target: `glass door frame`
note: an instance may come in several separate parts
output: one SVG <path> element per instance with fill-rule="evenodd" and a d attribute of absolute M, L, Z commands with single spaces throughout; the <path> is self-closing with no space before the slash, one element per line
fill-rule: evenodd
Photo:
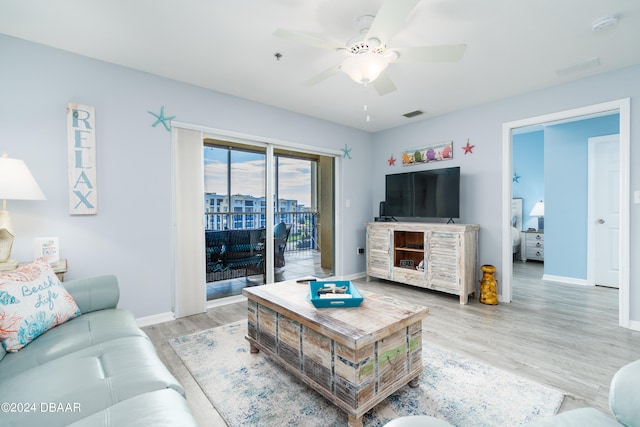
<path fill-rule="evenodd" d="M 333 216 L 334 224 L 333 234 L 334 260 L 334 275 L 338 277 L 342 274 L 342 228 L 340 219 L 341 215 L 341 181 L 342 151 L 323 147 L 312 146 L 253 135 L 240 133 L 175 121 L 170 124 L 174 129 L 183 129 L 201 132 L 202 147 L 204 147 L 204 138 L 222 140 L 242 144 L 265 147 L 267 153 L 266 162 L 266 206 L 274 206 L 274 187 L 275 183 L 274 170 L 274 148 L 292 149 L 313 154 L 317 154 L 334 158 L 334 192 L 333 196 L 334 206 Z M 273 264 L 274 252 L 273 243 L 266 244 L 266 283 L 274 283 L 275 276 Z M 189 285 L 175 278 L 173 299 L 174 312 L 180 310 L 178 306 L 185 293 L 183 287 L 188 286 L 197 286 L 198 284 Z M 266 212 L 266 236 L 273 235 L 275 211 L 269 208 Z M 175 253 L 174 265 L 183 254 Z M 204 290 L 206 283 L 203 273 L 203 279 L 201 285 Z M 204 254 L 204 243 L 201 248 L 196 249 Z M 176 207 L 172 207 L 175 215 Z M 174 144 L 179 144 L 179 141 L 174 141 Z M 204 298 L 206 305 L 206 294 Z"/>

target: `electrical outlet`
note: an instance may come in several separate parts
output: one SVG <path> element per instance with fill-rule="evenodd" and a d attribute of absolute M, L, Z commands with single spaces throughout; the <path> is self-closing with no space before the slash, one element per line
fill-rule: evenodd
<path fill-rule="evenodd" d="M 363 255 L 365 252 L 364 248 L 359 247 L 358 249 L 357 247 L 357 254 L 359 255 Z"/>
<path fill-rule="evenodd" d="M 640 191 L 636 190 L 635 192 L 634 190 L 634 203 L 636 204 L 640 204 Z"/>

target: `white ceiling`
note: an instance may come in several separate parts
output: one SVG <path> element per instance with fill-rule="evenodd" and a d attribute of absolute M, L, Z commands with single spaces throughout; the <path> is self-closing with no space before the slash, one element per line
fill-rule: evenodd
<path fill-rule="evenodd" d="M 462 60 L 455 63 L 391 63 L 387 71 L 398 89 L 381 97 L 371 88 L 357 84 L 341 73 L 308 88 L 302 82 L 341 62 L 345 54 L 315 48 L 274 37 L 277 28 L 304 33 L 344 44 L 357 34 L 355 19 L 363 15 L 375 15 L 383 0 L 0 0 L 0 33 L 40 43 L 120 65 L 372 132 L 405 124 L 426 118 L 640 63 L 640 0 L 421 0 L 408 17 L 403 28 L 390 39 L 388 47 L 403 47 L 466 43 L 467 49 Z M 608 14 L 619 17 L 618 26 L 601 32 L 592 32 L 592 22 Z M 599 58 L 599 67 L 573 67 L 595 57 Z M 412 120 L 401 114 L 421 109 L 426 113 Z M 368 123 L 362 107 L 366 102 L 371 119 Z M 277 52 L 283 56 L 279 61 L 273 55 Z M 11 64 L 3 57 L 3 67 Z"/>

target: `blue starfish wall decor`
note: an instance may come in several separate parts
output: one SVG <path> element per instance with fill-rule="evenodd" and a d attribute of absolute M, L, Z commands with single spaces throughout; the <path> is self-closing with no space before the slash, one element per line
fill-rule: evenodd
<path fill-rule="evenodd" d="M 514 168 L 514 172 L 513 176 L 512 181 L 516 183 L 519 183 L 519 179 L 522 177 L 518 175 L 517 174 Z"/>
<path fill-rule="evenodd" d="M 347 144 L 344 145 L 346 146 L 342 149 L 343 153 L 343 158 L 347 158 L 352 159 L 350 154 L 351 150 L 351 148 L 348 148 Z"/>
<path fill-rule="evenodd" d="M 157 120 L 151 125 L 154 127 L 160 123 L 164 126 L 167 131 L 171 131 L 168 123 L 169 122 L 176 117 L 175 116 L 165 117 L 164 114 L 164 106 L 161 106 L 160 112 L 159 114 L 149 111 L 147 112 L 157 118 Z"/>

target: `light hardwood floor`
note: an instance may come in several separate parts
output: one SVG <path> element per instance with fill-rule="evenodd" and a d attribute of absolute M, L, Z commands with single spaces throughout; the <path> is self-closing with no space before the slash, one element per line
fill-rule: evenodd
<path fill-rule="evenodd" d="M 398 298 L 426 305 L 431 310 L 423 325 L 424 339 L 459 353 L 467 355 L 563 391 L 568 395 L 560 411 L 585 406 L 593 406 L 608 412 L 608 394 L 610 381 L 617 369 L 640 356 L 640 333 L 618 327 L 618 293 L 616 289 L 572 285 L 542 281 L 542 264 L 531 262 L 515 262 L 514 267 L 513 302 L 492 306 L 480 304 L 476 299 L 465 305 L 460 305 L 456 296 L 378 280 L 367 282 L 363 279 L 354 281 L 359 288 L 367 291 L 392 294 Z M 211 309 L 206 313 L 143 328 L 155 345 L 161 358 L 186 389 L 189 403 L 201 426 L 226 426 L 222 420 L 168 343 L 169 339 L 203 330 L 246 318 L 246 303 L 236 303 Z"/>

